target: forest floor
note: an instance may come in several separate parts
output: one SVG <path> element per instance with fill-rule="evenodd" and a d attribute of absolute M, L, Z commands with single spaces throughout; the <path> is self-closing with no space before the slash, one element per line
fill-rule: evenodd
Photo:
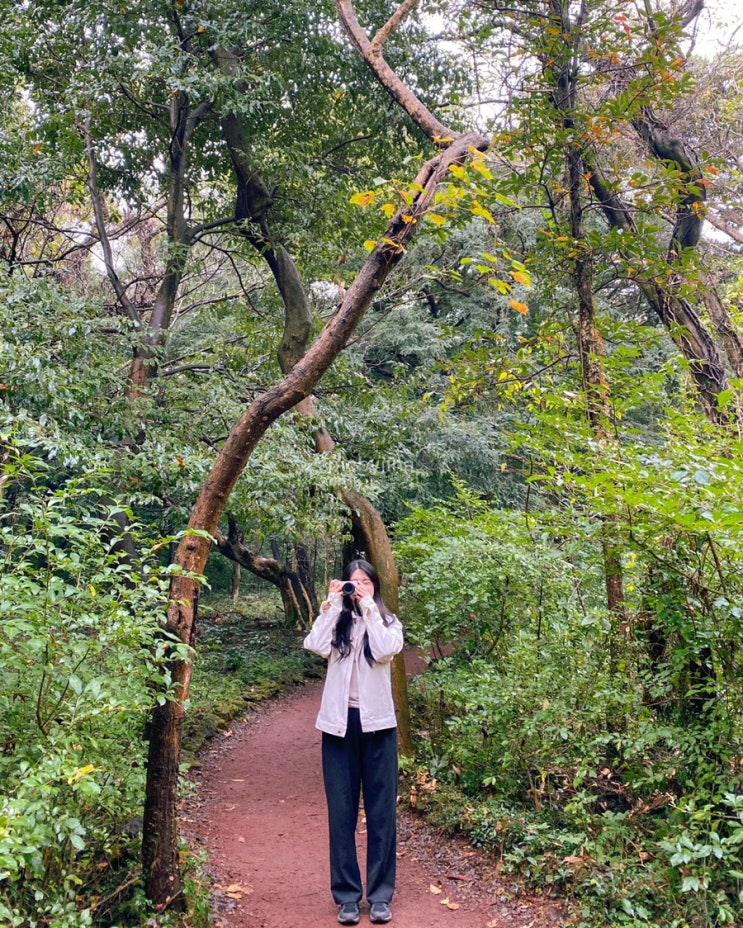
<path fill-rule="evenodd" d="M 329 892 L 326 810 L 320 763 L 320 734 L 314 727 L 322 686 L 321 681 L 313 681 L 285 696 L 272 701 L 216 736 L 200 755 L 200 766 L 192 772 L 193 791 L 183 807 L 182 830 L 193 852 L 207 851 L 204 873 L 209 881 L 212 913 L 217 928 L 286 928 L 287 924 L 315 927 L 336 924 L 337 909 Z M 552 900 L 524 892 L 508 876 L 500 874 L 497 862 L 462 841 L 431 828 L 419 814 L 401 807 L 398 820 L 398 874 L 391 925 L 400 928 L 556 928 L 569 923 L 564 908 Z M 364 874 L 365 826 L 362 813 L 357 832 L 360 866 Z M 362 905 L 361 925 L 368 924 L 368 906 Z"/>

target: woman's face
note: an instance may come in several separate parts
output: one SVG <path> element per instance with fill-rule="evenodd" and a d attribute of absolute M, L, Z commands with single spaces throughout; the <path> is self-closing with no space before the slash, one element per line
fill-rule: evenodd
<path fill-rule="evenodd" d="M 349 578 L 356 586 L 357 595 L 360 599 L 367 595 L 374 596 L 374 586 L 373 582 L 363 570 L 356 568 L 351 574 Z"/>

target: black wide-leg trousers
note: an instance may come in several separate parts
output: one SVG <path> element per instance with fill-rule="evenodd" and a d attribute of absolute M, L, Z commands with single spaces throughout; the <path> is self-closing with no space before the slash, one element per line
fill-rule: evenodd
<path fill-rule="evenodd" d="M 366 733 L 362 732 L 358 709 L 349 708 L 348 726 L 345 738 L 322 733 L 322 762 L 329 821 L 331 892 L 336 903 L 360 902 L 363 894 L 355 840 L 361 790 L 363 795 L 367 829 L 367 898 L 369 902 L 390 902 L 394 891 L 396 868 L 396 814 L 398 777 L 397 732 L 395 728 Z"/>

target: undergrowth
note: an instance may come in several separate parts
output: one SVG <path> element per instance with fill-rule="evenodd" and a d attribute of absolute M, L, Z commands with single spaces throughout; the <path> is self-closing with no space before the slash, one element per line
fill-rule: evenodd
<path fill-rule="evenodd" d="M 602 548 L 594 542 L 603 527 L 579 512 L 524 517 L 496 509 L 463 490 L 456 502 L 414 512 L 396 528 L 396 551 L 405 580 L 403 617 L 409 639 L 439 657 L 417 681 L 411 693 L 416 732 L 416 757 L 406 771 L 406 790 L 412 803 L 439 824 L 466 833 L 472 841 L 499 856 L 503 867 L 569 901 L 575 928 L 716 928 L 741 924 L 743 908 L 743 691 L 740 684 L 741 625 L 740 548 L 736 534 L 719 531 L 713 544 L 707 531 L 683 522 L 689 501 L 658 502 L 649 490 L 632 514 L 632 544 L 623 562 L 626 597 L 622 624 L 607 610 Z M 730 497 L 730 488 L 719 488 L 721 507 Z"/>
<path fill-rule="evenodd" d="M 743 901 L 743 797 L 738 740 L 721 725 L 700 729 L 669 725 L 656 730 L 631 691 L 619 686 L 616 695 L 625 712 L 613 711 L 615 734 L 606 736 L 606 719 L 597 700 L 587 703 L 576 673 L 565 675 L 561 689 L 548 698 L 535 678 L 529 688 L 481 662 L 446 661 L 417 679 L 411 692 L 416 731 L 416 756 L 403 767 L 404 797 L 435 825 L 460 834 L 500 859 L 504 872 L 516 873 L 531 886 L 569 901 L 577 928 L 656 926 L 660 928 L 706 928 L 737 924 Z"/>

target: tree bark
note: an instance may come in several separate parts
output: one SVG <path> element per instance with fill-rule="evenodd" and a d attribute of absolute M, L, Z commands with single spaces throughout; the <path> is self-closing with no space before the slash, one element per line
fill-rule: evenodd
<path fill-rule="evenodd" d="M 727 413 L 719 408 L 718 396 L 729 388 L 729 382 L 716 345 L 691 303 L 675 293 L 672 276 L 666 281 L 660 281 L 651 269 L 648 273 L 638 272 L 636 283 L 646 300 L 665 327 L 684 358 L 688 361 L 690 373 L 695 384 L 700 404 L 705 414 L 713 423 L 724 424 L 729 421 Z M 584 149 L 582 155 L 586 175 L 608 222 L 614 228 L 633 233 L 637 231 L 630 209 L 603 179 L 589 152 Z M 628 261 L 635 264 L 636 260 L 628 257 Z"/>
<path fill-rule="evenodd" d="M 738 379 L 743 379 L 743 341 L 726 307 L 720 297 L 713 282 L 707 274 L 702 281 L 704 303 L 710 318 L 719 336 L 734 377 Z"/>
<path fill-rule="evenodd" d="M 233 571 L 231 589 L 231 600 L 234 604 L 239 600 L 241 581 L 241 564 L 236 561 L 233 564 Z"/>
<path fill-rule="evenodd" d="M 552 98 L 562 122 L 562 128 L 570 134 L 565 148 L 568 182 L 569 226 L 575 256 L 571 262 L 571 271 L 577 299 L 578 315 L 577 339 L 588 422 L 599 446 L 604 447 L 612 442 L 610 388 L 604 370 L 605 351 L 601 335 L 597 327 L 593 287 L 593 268 L 591 252 L 585 241 L 583 188 L 584 168 L 581 149 L 575 142 L 578 69 L 575 64 L 582 29 L 581 14 L 571 23 L 566 10 L 557 0 L 553 0 L 553 17 L 565 40 L 565 57 L 561 67 L 555 71 L 553 62 L 550 69 L 556 76 Z M 616 519 L 604 516 L 602 530 L 602 547 L 607 609 L 611 618 L 609 638 L 609 668 L 612 673 L 616 670 L 618 642 L 626 621 L 623 576 Z"/>

